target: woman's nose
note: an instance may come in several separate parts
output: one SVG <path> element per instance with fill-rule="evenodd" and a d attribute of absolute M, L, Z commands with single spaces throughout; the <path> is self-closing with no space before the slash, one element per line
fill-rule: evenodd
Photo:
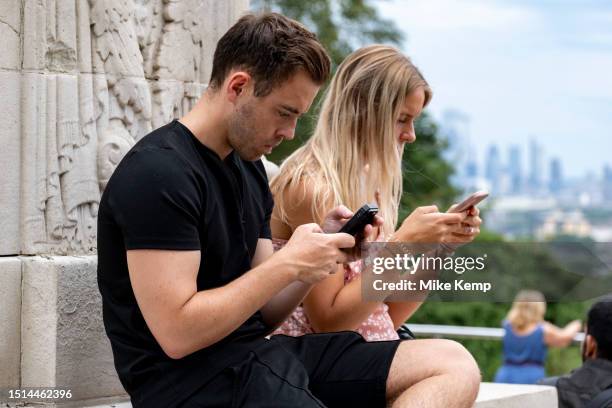
<path fill-rule="evenodd" d="M 403 142 L 409 143 L 413 143 L 416 139 L 416 136 L 414 132 L 402 132 L 400 135 L 400 140 Z"/>

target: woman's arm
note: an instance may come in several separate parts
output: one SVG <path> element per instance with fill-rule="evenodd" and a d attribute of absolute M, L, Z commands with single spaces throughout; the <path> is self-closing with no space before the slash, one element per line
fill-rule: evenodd
<path fill-rule="evenodd" d="M 574 320 L 568 324 L 563 328 L 558 327 L 548 322 L 544 322 L 543 326 L 544 334 L 544 343 L 551 347 L 567 347 L 581 328 L 581 322 L 578 320 Z"/>
<path fill-rule="evenodd" d="M 361 280 L 358 278 L 344 285 L 344 265 L 338 265 L 337 272 L 313 287 L 304 300 L 303 305 L 315 332 L 324 332 L 344 330 L 355 330 L 376 308 L 381 303 L 377 302 L 362 302 L 361 289 Z M 304 182 L 291 184 L 284 192 L 283 202 L 287 203 L 285 210 L 286 218 L 284 223 L 278 218 L 279 210 L 275 208 L 271 223 L 273 238 L 284 238 L 299 225 L 313 222 L 317 223 L 321 221 L 313 218 L 313 190 Z M 334 205 L 333 201 L 326 203 L 319 203 L 319 213 L 326 214 Z"/>
<path fill-rule="evenodd" d="M 410 243 L 425 242 L 438 242 L 443 239 L 445 235 L 451 235 L 454 239 L 464 243 L 473 240 L 476 235 L 478 235 L 481 222 L 478 209 L 474 207 L 464 214 L 463 219 L 457 219 L 453 220 L 443 216 L 438 216 L 437 207 L 431 206 L 429 207 L 418 207 L 403 223 L 399 230 L 394 233 L 390 240 Z M 416 312 L 423 302 L 421 301 L 414 301 L 396 302 L 386 301 L 389 308 L 389 314 L 393 321 L 396 330 L 403 324 Z M 456 220 L 463 224 L 457 232 L 457 224 L 453 227 L 448 227 L 448 223 Z M 463 230 L 464 226 L 473 227 L 469 232 Z M 423 300 L 427 293 L 423 291 Z M 447 232 L 443 230 L 449 228 Z M 431 217 L 432 213 L 436 214 Z"/>
<path fill-rule="evenodd" d="M 399 327 L 405 323 L 418 309 L 422 305 L 423 301 L 408 301 L 404 302 L 385 302 L 389 308 L 388 312 L 394 324 L 395 330 L 399 329 Z"/>
<path fill-rule="evenodd" d="M 381 302 L 362 302 L 361 279 L 359 277 L 344 285 L 344 265 L 339 265 L 338 270 L 335 274 L 314 286 L 304 300 L 303 306 L 315 332 L 323 332 L 347 330 L 356 330 L 375 310 Z"/>

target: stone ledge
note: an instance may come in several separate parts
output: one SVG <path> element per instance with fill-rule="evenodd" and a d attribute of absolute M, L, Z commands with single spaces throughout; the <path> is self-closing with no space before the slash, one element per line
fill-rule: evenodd
<path fill-rule="evenodd" d="M 482 383 L 478 397 L 474 408 L 523 408 L 527 407 L 550 408 L 555 408 L 558 406 L 556 389 L 554 387 L 534 385 L 522 385 L 506 384 Z M 131 408 L 131 404 L 127 402 L 106 405 L 98 405 L 90 408 Z"/>
<path fill-rule="evenodd" d="M 479 394 L 476 401 L 475 408 L 522 408 L 526 407 L 555 408 L 558 406 L 557 393 L 556 388 L 551 386 L 529 385 L 504 384 L 490 383 L 481 383 Z"/>

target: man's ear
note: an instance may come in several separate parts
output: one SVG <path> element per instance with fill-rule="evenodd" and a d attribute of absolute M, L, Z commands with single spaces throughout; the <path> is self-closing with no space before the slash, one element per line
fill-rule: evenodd
<path fill-rule="evenodd" d="M 591 359 L 593 359 L 597 358 L 597 343 L 595 339 L 592 335 L 588 334 L 587 334 L 585 338 L 585 350 L 584 354 L 586 358 Z"/>
<path fill-rule="evenodd" d="M 226 82 L 226 92 L 228 99 L 231 103 L 235 103 L 240 96 L 245 94 L 252 83 L 252 78 L 247 72 L 241 71 L 233 71 L 229 76 Z"/>

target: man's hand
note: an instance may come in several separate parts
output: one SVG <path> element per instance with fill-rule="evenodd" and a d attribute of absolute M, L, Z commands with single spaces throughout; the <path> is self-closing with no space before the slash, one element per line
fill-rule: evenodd
<path fill-rule="evenodd" d="M 326 215 L 321 226 L 324 233 L 335 233 L 339 231 L 346 222 L 352 217 L 354 213 L 345 206 L 341 205 L 333 209 L 328 213 Z"/>
<path fill-rule="evenodd" d="M 287 244 L 274 255 L 282 257 L 284 262 L 292 263 L 297 273 L 296 279 L 305 283 L 314 284 L 324 279 L 336 271 L 338 263 L 347 263 L 350 257 L 341 249 L 354 247 L 356 241 L 351 235 L 343 233 L 326 233 L 316 224 L 312 223 L 297 227 Z"/>
<path fill-rule="evenodd" d="M 372 224 L 367 224 L 362 232 L 355 237 L 356 242 L 352 249 L 344 251 L 349 254 L 348 261 L 353 261 L 361 258 L 361 246 L 362 242 L 370 242 L 376 239 L 377 231 L 383 224 L 383 218 L 377 215 L 376 214 Z M 334 233 L 340 230 L 345 223 L 355 214 L 345 206 L 341 205 L 331 210 L 324 219 L 322 226 L 322 230 L 326 233 Z"/>

